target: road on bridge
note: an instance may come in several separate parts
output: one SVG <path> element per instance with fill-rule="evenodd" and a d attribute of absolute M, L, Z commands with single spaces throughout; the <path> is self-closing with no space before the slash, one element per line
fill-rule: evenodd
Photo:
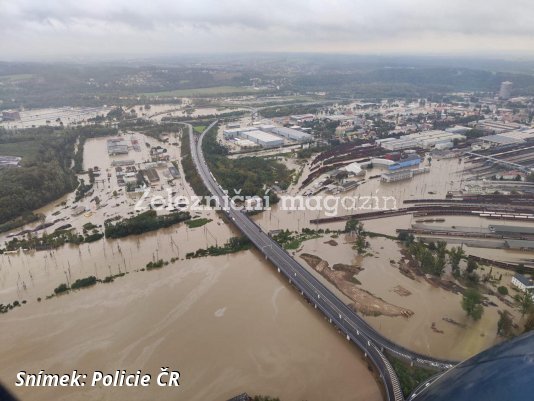
<path fill-rule="evenodd" d="M 394 343 L 380 334 L 343 302 L 311 273 L 288 253 L 245 213 L 231 202 L 210 171 L 202 151 L 202 142 L 205 135 L 218 121 L 214 121 L 199 137 L 193 134 L 192 126 L 188 124 L 192 157 L 196 167 L 206 187 L 229 218 L 266 258 L 272 262 L 277 268 L 289 281 L 296 288 L 341 331 L 345 334 L 347 339 L 355 343 L 373 363 L 378 370 L 386 392 L 387 399 L 391 401 L 404 400 L 398 379 L 390 363 L 384 355 L 385 350 L 398 357 L 420 366 L 431 367 L 435 369 L 444 370 L 454 366 L 457 362 L 438 359 L 416 353 Z"/>

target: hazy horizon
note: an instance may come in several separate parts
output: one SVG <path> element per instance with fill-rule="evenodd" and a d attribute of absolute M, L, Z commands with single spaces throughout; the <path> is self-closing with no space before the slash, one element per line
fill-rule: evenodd
<path fill-rule="evenodd" d="M 5 61 L 28 60 L 43 60 L 143 58 L 171 56 L 244 53 L 296 53 L 382 55 L 388 56 L 411 55 L 465 57 L 476 57 L 529 60 L 534 58 L 534 3 L 522 0 L 514 0 L 507 3 L 477 0 L 469 2 L 453 0 L 447 2 L 412 0 L 403 1 L 381 0 L 374 2 L 341 0 L 330 2 L 300 0 L 289 2 L 276 0 L 268 2 L 248 1 L 186 1 L 156 0 L 147 3 L 139 0 L 85 1 L 52 0 L 45 3 L 37 0 L 0 0 L 0 33 L 2 40 L 0 47 L 0 59 Z"/>

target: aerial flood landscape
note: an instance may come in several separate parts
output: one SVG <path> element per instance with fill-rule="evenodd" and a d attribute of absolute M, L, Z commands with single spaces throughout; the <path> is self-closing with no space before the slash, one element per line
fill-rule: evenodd
<path fill-rule="evenodd" d="M 394 11 L 434 10 L 440 2 L 358 10 L 377 26 L 349 17 L 335 7 L 285 5 L 296 16 L 292 24 L 277 14 L 266 19 L 283 28 L 270 39 L 290 48 L 264 47 L 269 30 L 257 13 L 277 7 L 243 5 L 244 26 L 236 16 L 215 17 L 221 5 L 178 6 L 160 0 L 169 16 L 146 5 L 126 14 L 110 5 L 64 7 L 19 6 L 8 0 L 2 35 L 0 63 L 0 400 L 165 400 L 284 401 L 523 400 L 534 379 L 531 365 L 534 334 L 534 65 L 528 50 L 500 54 L 499 40 L 481 49 L 464 28 L 478 19 L 463 18 L 470 5 L 448 4 L 446 13 L 432 17 L 441 25 L 458 15 L 458 32 L 408 28 L 393 22 Z M 533 9 L 524 3 L 503 11 L 502 19 L 512 23 Z M 522 32 L 499 33 L 513 38 L 518 49 L 531 49 L 531 37 Z M 110 35 L 106 43 L 88 28 L 102 24 Z M 443 53 L 435 54 L 435 33 L 445 34 Z M 61 40 L 49 26 L 71 32 Z M 335 47 L 322 48 L 319 32 Z M 309 43 L 310 26 L 321 46 Z M 44 36 L 25 52 L 38 31 Z M 296 37 L 283 37 L 297 28 L 303 29 Z M 342 6 L 355 15 L 353 3 Z M 166 31 L 179 42 L 169 44 Z M 391 30 L 377 27 L 388 20 Z M 36 18 L 32 7 L 47 17 Z M 424 17 L 415 12 L 414 25 Z M 338 28 L 324 30 L 335 20 Z M 422 44 L 415 51 L 410 41 Z"/>

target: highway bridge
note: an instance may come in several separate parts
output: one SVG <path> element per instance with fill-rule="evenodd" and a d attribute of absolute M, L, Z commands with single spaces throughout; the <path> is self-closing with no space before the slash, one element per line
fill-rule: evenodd
<path fill-rule="evenodd" d="M 261 253 L 277 267 L 278 272 L 284 275 L 295 288 L 301 292 L 315 308 L 320 310 L 324 314 L 331 324 L 335 325 L 349 340 L 356 344 L 371 361 L 377 369 L 384 386 L 386 396 L 388 401 L 397 401 L 404 400 L 399 381 L 390 363 L 385 356 L 385 350 L 397 357 L 416 365 L 442 370 L 448 369 L 458 363 L 454 361 L 446 361 L 415 353 L 394 343 L 377 332 L 302 265 L 299 263 L 242 211 L 232 205 L 227 196 L 211 173 L 203 155 L 201 146 L 204 136 L 218 121 L 214 121 L 199 137 L 194 135 L 192 126 L 188 124 L 192 157 L 196 167 L 206 187 L 222 208 L 228 217 L 239 229 L 257 248 Z"/>

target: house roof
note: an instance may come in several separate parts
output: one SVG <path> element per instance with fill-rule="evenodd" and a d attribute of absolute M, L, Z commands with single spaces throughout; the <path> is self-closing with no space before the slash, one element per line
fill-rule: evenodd
<path fill-rule="evenodd" d="M 524 285 L 527 286 L 532 286 L 533 284 L 532 280 L 521 274 L 517 273 L 513 276 Z"/>

